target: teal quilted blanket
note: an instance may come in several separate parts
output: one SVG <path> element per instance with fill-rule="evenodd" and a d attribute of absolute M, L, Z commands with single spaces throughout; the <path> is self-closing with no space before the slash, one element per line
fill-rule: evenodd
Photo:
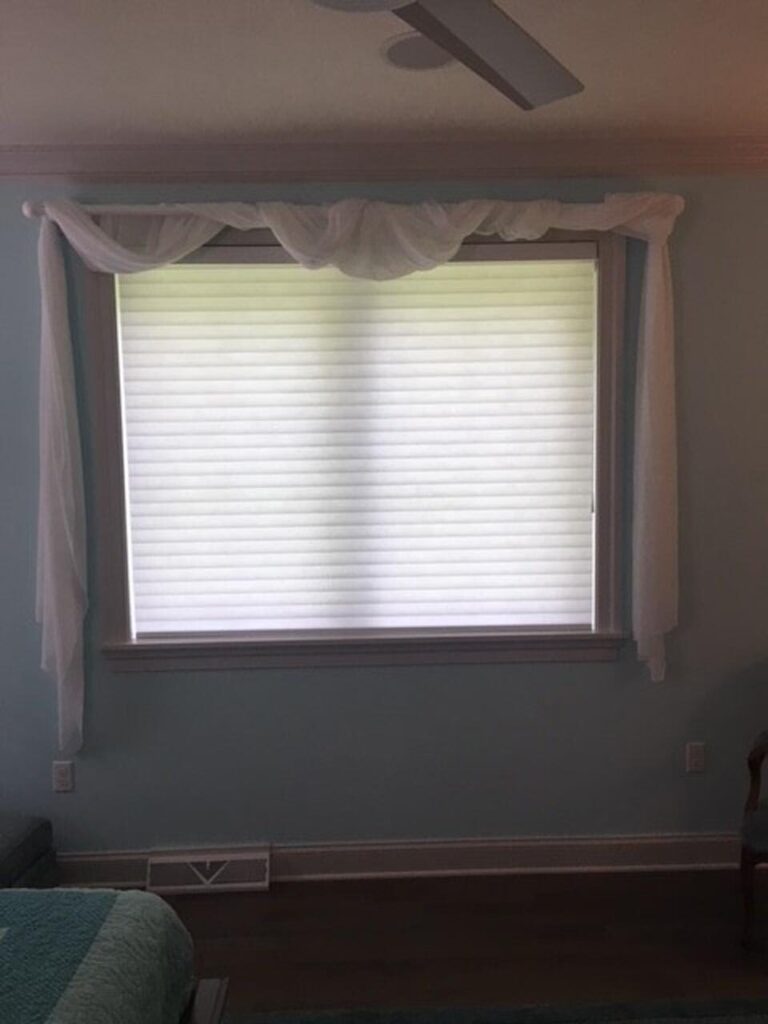
<path fill-rule="evenodd" d="M 0 889 L 0 1024 L 178 1024 L 192 988 L 192 946 L 188 933 L 170 907 L 156 896 L 141 892 Z"/>

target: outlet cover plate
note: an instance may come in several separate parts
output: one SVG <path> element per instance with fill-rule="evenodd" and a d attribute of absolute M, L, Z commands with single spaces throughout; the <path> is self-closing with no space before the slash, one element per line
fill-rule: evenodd
<path fill-rule="evenodd" d="M 706 743 L 699 741 L 691 741 L 686 744 L 686 772 L 696 774 L 704 772 L 706 767 Z"/>
<path fill-rule="evenodd" d="M 74 790 L 74 763 L 71 761 L 52 761 L 52 787 L 54 792 L 59 793 L 70 792 Z"/>

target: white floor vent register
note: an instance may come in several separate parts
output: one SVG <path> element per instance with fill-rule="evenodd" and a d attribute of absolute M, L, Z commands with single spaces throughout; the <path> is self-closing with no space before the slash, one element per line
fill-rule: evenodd
<path fill-rule="evenodd" d="M 225 853 L 221 851 L 191 851 L 187 854 L 153 855 L 148 859 L 146 889 L 160 893 L 204 892 L 216 890 L 223 891 L 265 890 L 269 888 L 270 867 L 269 848 L 239 853 Z"/>

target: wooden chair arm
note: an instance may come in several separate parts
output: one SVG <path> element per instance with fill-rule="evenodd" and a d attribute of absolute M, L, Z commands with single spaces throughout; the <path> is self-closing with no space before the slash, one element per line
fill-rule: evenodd
<path fill-rule="evenodd" d="M 744 810 L 744 814 L 750 814 L 757 810 L 759 804 L 761 785 L 761 764 L 755 768 L 750 762 L 749 766 L 750 782 L 748 794 Z"/>
<path fill-rule="evenodd" d="M 750 779 L 749 789 L 745 806 L 745 814 L 753 813 L 757 808 L 759 803 L 761 787 L 761 775 L 763 762 L 768 752 L 768 732 L 763 732 L 757 738 L 753 744 L 747 759 L 747 763 Z"/>

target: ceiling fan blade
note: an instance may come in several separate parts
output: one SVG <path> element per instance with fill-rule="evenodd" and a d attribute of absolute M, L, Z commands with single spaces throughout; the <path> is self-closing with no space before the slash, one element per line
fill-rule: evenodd
<path fill-rule="evenodd" d="M 524 109 L 528 110 L 582 91 L 584 85 L 491 0 L 419 0 L 394 9 L 393 13 L 436 43 Z"/>

